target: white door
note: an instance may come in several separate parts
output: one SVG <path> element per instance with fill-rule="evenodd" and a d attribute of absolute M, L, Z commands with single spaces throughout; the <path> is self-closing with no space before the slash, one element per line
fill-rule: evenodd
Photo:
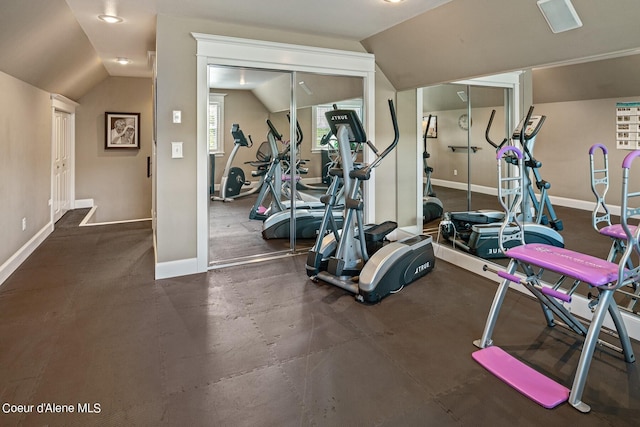
<path fill-rule="evenodd" d="M 54 116 L 54 136 L 53 191 L 53 207 L 54 223 L 59 220 L 70 207 L 70 166 L 69 162 L 70 158 L 70 132 L 71 114 L 60 111 L 55 111 Z"/>

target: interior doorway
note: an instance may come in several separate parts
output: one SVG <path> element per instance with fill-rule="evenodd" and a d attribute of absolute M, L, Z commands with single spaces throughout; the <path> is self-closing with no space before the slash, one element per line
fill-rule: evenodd
<path fill-rule="evenodd" d="M 71 114 L 60 111 L 54 111 L 54 134 L 53 181 L 53 195 L 52 199 L 53 203 L 53 218 L 55 224 L 70 208 L 70 190 L 69 186 L 70 180 L 70 130 Z"/>
<path fill-rule="evenodd" d="M 75 208 L 75 172 L 74 158 L 75 144 L 75 109 L 78 104 L 60 95 L 53 94 L 52 99 L 52 161 L 51 198 L 50 202 L 51 210 L 51 219 L 54 224 L 69 210 Z"/>

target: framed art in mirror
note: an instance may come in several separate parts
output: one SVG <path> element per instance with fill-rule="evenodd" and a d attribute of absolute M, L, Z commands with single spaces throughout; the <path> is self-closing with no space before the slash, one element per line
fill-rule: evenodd
<path fill-rule="evenodd" d="M 430 118 L 427 116 L 423 117 L 423 126 L 428 126 L 428 128 L 426 134 L 427 138 L 437 138 L 437 116 L 431 115 Z"/>

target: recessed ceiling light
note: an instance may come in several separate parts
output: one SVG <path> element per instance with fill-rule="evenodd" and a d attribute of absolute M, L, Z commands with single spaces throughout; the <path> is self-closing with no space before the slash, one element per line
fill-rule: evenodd
<path fill-rule="evenodd" d="M 126 65 L 130 63 L 131 62 L 128 58 L 122 57 L 118 57 L 115 61 L 122 65 Z"/>
<path fill-rule="evenodd" d="M 404 1 L 402 0 L 384 0 L 385 2 L 394 3 L 398 3 Z"/>
<path fill-rule="evenodd" d="M 123 21 L 123 19 L 117 16 L 111 15 L 99 15 L 98 18 L 103 21 L 109 23 L 119 23 Z"/>

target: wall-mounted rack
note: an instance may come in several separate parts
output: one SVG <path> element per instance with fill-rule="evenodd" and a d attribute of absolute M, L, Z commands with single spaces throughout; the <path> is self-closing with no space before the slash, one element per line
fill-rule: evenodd
<path fill-rule="evenodd" d="M 449 145 L 448 148 L 449 148 L 454 152 L 457 150 L 466 150 L 470 149 L 471 150 L 475 153 L 476 151 L 481 149 L 481 147 L 475 146 L 469 146 L 471 147 L 465 146 L 453 146 Z"/>

